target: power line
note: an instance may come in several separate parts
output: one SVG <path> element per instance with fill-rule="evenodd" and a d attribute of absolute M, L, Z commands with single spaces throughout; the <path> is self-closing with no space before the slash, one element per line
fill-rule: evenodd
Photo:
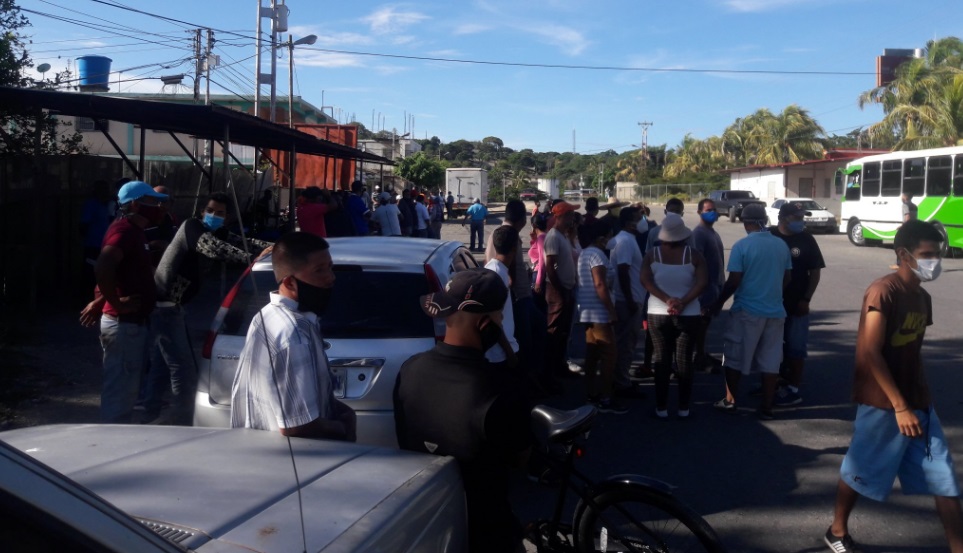
<path fill-rule="evenodd" d="M 193 23 L 186 21 L 165 16 L 141 10 L 112 1 L 100 0 L 89 0 L 92 2 L 140 14 L 159 19 L 187 26 L 190 28 L 210 28 L 210 27 Z M 245 35 L 235 32 L 227 30 L 213 28 L 211 29 L 219 33 L 233 35 L 253 41 L 253 36 Z"/>
<path fill-rule="evenodd" d="M 86 13 L 53 3 L 48 0 L 39 0 L 39 1 L 49 5 L 63 10 L 81 15 L 94 20 L 109 24 L 114 24 L 111 28 L 136 32 L 162 38 L 167 38 L 166 36 L 156 33 L 121 24 L 88 14 Z"/>
<path fill-rule="evenodd" d="M 512 62 L 417 56 L 340 50 L 319 48 L 303 47 L 300 49 L 329 53 L 398 59 L 481 65 L 558 69 L 646 72 L 687 73 L 732 74 L 808 75 L 855 76 L 875 75 L 875 72 L 812 71 L 772 70 L 746 70 L 724 69 L 628 67 L 620 66 L 602 66 Z"/>
<path fill-rule="evenodd" d="M 20 8 L 21 11 L 72 24 L 91 29 L 102 31 L 104 30 L 104 26 L 95 26 L 87 22 L 77 20 L 66 17 L 36 11 L 25 8 Z M 142 38 L 119 32 L 115 32 L 115 35 L 131 39 L 158 45 L 170 48 L 170 45 L 144 38 Z"/>

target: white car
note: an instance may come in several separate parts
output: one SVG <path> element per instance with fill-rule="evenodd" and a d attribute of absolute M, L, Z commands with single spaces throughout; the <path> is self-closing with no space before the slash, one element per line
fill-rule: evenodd
<path fill-rule="evenodd" d="M 810 198 L 781 198 L 775 200 L 766 210 L 770 224 L 774 225 L 778 224 L 778 216 L 780 208 L 787 203 L 791 203 L 796 204 L 806 212 L 804 218 L 807 230 L 813 232 L 836 233 L 838 229 L 838 224 L 835 215 L 819 204 Z"/>
<path fill-rule="evenodd" d="M 400 366 L 413 355 L 431 349 L 445 334 L 444 320 L 428 318 L 421 309 L 419 299 L 422 295 L 443 289 L 455 272 L 476 267 L 477 263 L 462 242 L 415 238 L 365 236 L 328 239 L 336 279 L 330 305 L 321 320 L 322 335 L 330 366 L 336 380 L 335 395 L 353 409 L 357 416 L 357 443 L 398 448 L 393 415 L 393 389 Z M 251 320 L 268 301 L 269 292 L 277 289 L 269 256 L 253 264 L 226 295 L 214 319 L 204 345 L 195 400 L 194 426 L 230 427 L 231 390 L 239 358 Z"/>
<path fill-rule="evenodd" d="M 466 550 L 467 520 L 464 493 L 457 462 L 452 458 L 332 441 L 291 438 L 289 442 L 277 432 L 242 429 L 222 429 L 161 426 L 91 425 L 53 425 L 0 432 L 0 533 L 5 553 L 45 551 L 171 553 L 189 551 L 220 553 L 286 551 L 341 552 L 403 551 L 425 553 L 452 553 Z"/>

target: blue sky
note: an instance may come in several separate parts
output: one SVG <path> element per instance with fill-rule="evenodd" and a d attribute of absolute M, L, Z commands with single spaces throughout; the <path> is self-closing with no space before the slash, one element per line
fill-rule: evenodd
<path fill-rule="evenodd" d="M 296 48 L 295 93 L 313 104 L 333 106 L 343 122 L 353 113 L 366 126 L 383 117 L 384 127 L 404 132 L 413 116 L 415 137 L 437 136 L 444 141 L 499 136 L 510 148 L 543 151 L 572 151 L 574 128 L 578 153 L 631 149 L 641 143 L 640 121 L 652 122 L 648 144 L 676 146 L 688 132 L 699 138 L 721 133 L 733 120 L 764 107 L 777 112 L 793 102 L 810 111 L 828 133 L 843 134 L 881 119 L 879 107 L 857 108 L 857 97 L 875 85 L 875 59 L 886 48 L 923 48 L 929 39 L 963 35 L 959 0 L 680 0 L 665 3 L 636 0 L 491 0 L 390 3 L 364 1 L 288 0 L 290 30 L 296 39 L 312 33 L 320 37 L 314 46 Z M 159 80 L 130 80 L 191 71 L 187 26 L 106 5 L 114 3 L 216 29 L 222 63 L 233 66 L 213 72 L 212 92 L 252 94 L 257 0 L 104 0 L 18 0 L 20 7 L 76 21 L 68 23 L 30 12 L 33 61 L 64 69 L 68 59 L 94 54 L 112 57 L 114 70 L 131 69 L 111 76 L 126 91 L 161 92 Z M 862 73 L 846 75 L 818 75 L 682 72 L 667 70 L 762 71 Z M 472 64 L 385 57 L 371 54 L 530 64 L 534 66 Z M 278 96 L 287 95 L 287 53 L 278 60 Z M 615 69 L 549 68 L 536 65 L 610 67 Z M 623 68 L 650 68 L 664 71 L 631 71 Z"/>

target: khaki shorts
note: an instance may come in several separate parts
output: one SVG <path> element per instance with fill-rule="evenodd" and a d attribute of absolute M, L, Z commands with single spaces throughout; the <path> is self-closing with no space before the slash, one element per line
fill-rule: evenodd
<path fill-rule="evenodd" d="M 767 374 L 778 374 L 783 354 L 784 318 L 770 318 L 755 316 L 743 311 L 729 313 L 728 327 L 724 335 L 724 354 L 723 363 L 724 367 L 738 371 L 745 375 L 755 372 Z"/>

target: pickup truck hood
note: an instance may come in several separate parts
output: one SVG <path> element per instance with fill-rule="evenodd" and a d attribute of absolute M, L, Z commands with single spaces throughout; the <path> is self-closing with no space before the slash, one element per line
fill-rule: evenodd
<path fill-rule="evenodd" d="M 1 439 L 85 486 L 131 516 L 159 532 L 166 530 L 171 540 L 184 547 L 204 552 L 247 551 L 300 551 L 302 547 L 297 491 L 287 440 L 275 433 L 254 430 L 106 425 L 55 425 L 0 432 Z M 323 440 L 290 439 L 300 480 L 308 551 L 408 551 L 431 526 L 450 520 L 464 533 L 464 501 L 457 466 L 450 458 Z"/>

